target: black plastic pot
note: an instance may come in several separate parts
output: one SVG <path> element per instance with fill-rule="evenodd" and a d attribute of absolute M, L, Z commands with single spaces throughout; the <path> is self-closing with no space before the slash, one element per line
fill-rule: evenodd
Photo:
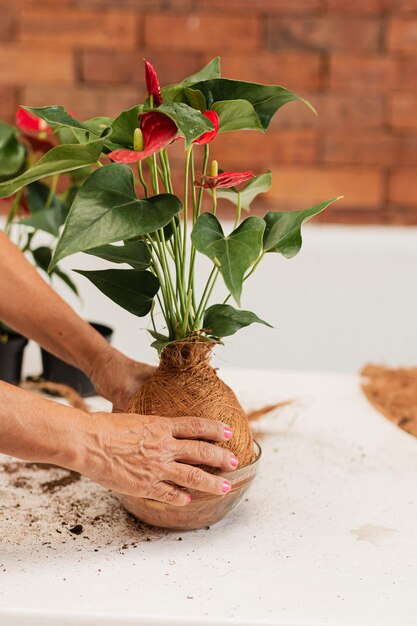
<path fill-rule="evenodd" d="M 42 348 L 41 351 L 42 356 L 43 372 L 42 376 L 45 380 L 56 383 L 64 384 L 70 387 L 76 391 L 83 397 L 89 397 L 97 394 L 90 379 L 80 370 L 66 363 L 53 355 Z M 114 330 L 109 327 L 101 324 L 91 323 L 91 325 L 96 330 L 110 343 L 111 337 Z"/>
<path fill-rule="evenodd" d="M 22 360 L 23 358 L 24 349 L 28 342 L 26 338 L 19 334 L 7 331 L 7 341 L 4 343 L 0 341 L 0 379 L 8 383 L 15 384 L 19 384 L 21 379 Z"/>

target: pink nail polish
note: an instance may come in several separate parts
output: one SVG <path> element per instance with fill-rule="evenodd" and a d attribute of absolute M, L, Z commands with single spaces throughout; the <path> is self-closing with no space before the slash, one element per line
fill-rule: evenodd
<path fill-rule="evenodd" d="M 227 493 L 230 492 L 231 488 L 232 488 L 231 483 L 227 480 L 226 479 L 223 483 L 223 487 L 222 489 L 223 493 Z"/>
<path fill-rule="evenodd" d="M 227 427 L 225 427 L 224 430 L 224 434 L 225 438 L 230 439 L 232 437 L 233 433 L 231 429 Z"/>
<path fill-rule="evenodd" d="M 186 504 L 188 505 L 191 501 L 191 495 L 189 494 L 187 494 L 187 500 Z"/>
<path fill-rule="evenodd" d="M 232 467 L 236 468 L 238 465 L 238 459 L 234 456 L 233 455 L 230 462 L 232 466 Z"/>

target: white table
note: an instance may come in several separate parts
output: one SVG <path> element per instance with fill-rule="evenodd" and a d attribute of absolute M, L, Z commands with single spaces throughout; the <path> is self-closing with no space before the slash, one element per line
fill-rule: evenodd
<path fill-rule="evenodd" d="M 273 401 L 293 399 L 293 404 L 261 420 L 263 457 L 260 474 L 243 504 L 223 522 L 206 530 L 180 533 L 154 530 L 134 524 L 106 491 L 83 480 L 46 495 L 39 486 L 51 475 L 43 470 L 9 466 L 9 473 L 0 473 L 0 626 L 126 625 L 155 626 L 245 625 L 258 626 L 415 626 L 417 622 L 417 440 L 396 428 L 370 407 L 361 392 L 355 375 L 224 370 L 222 376 L 235 388 L 245 406 L 251 409 Z M 73 536 L 68 527 L 78 522 L 84 526 L 82 534 Z M 97 513 L 101 518 L 92 525 Z"/>

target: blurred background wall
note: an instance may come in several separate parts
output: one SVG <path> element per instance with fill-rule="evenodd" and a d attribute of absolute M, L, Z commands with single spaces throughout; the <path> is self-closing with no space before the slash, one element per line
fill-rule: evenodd
<path fill-rule="evenodd" d="M 417 224 L 417 202 L 417 0 L 63 0 L 56 1 L 0 0 L 0 117 L 12 121 L 18 103 L 32 105 L 63 104 L 81 119 L 101 114 L 113 116 L 144 98 L 143 55 L 156 65 L 162 84 L 178 81 L 221 53 L 223 74 L 233 78 L 280 84 L 308 98 L 319 109 L 317 118 L 300 103 L 290 103 L 275 117 L 267 140 L 258 145 L 259 133 L 226 134 L 215 143 L 224 168 L 251 168 L 256 172 L 272 167 L 275 182 L 267 200 L 275 209 L 302 208 L 334 195 L 344 194 L 346 198 L 318 217 L 323 221 L 351 224 Z"/>

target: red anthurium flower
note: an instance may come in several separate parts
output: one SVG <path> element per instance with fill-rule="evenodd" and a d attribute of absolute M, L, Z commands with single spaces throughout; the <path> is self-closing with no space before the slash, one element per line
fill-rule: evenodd
<path fill-rule="evenodd" d="M 250 180 L 255 175 L 250 171 L 243 172 L 223 172 L 215 176 L 203 176 L 201 180 L 193 182 L 196 186 L 213 189 L 216 188 L 230 188 Z"/>
<path fill-rule="evenodd" d="M 177 126 L 169 117 L 157 111 L 151 111 L 139 115 L 139 121 L 143 142 L 143 146 L 139 150 L 122 149 L 118 149 L 108 154 L 109 158 L 118 163 L 133 163 L 145 159 L 155 153 L 166 147 L 175 137 L 177 133 Z"/>
<path fill-rule="evenodd" d="M 31 113 L 22 107 L 19 107 L 16 113 L 16 124 L 19 129 L 20 130 L 25 133 L 32 132 L 52 134 L 52 129 L 48 125 L 46 121 L 35 115 Z"/>
<path fill-rule="evenodd" d="M 202 114 L 213 124 L 215 130 L 205 132 L 197 139 L 193 143 L 200 145 L 208 144 L 210 142 L 215 138 L 219 130 L 219 117 L 215 110 L 208 110 Z"/>
<path fill-rule="evenodd" d="M 153 96 L 153 103 L 157 106 L 162 105 L 162 99 L 159 81 L 154 67 L 151 63 L 144 59 L 145 67 L 145 76 L 147 89 L 149 96 Z"/>

